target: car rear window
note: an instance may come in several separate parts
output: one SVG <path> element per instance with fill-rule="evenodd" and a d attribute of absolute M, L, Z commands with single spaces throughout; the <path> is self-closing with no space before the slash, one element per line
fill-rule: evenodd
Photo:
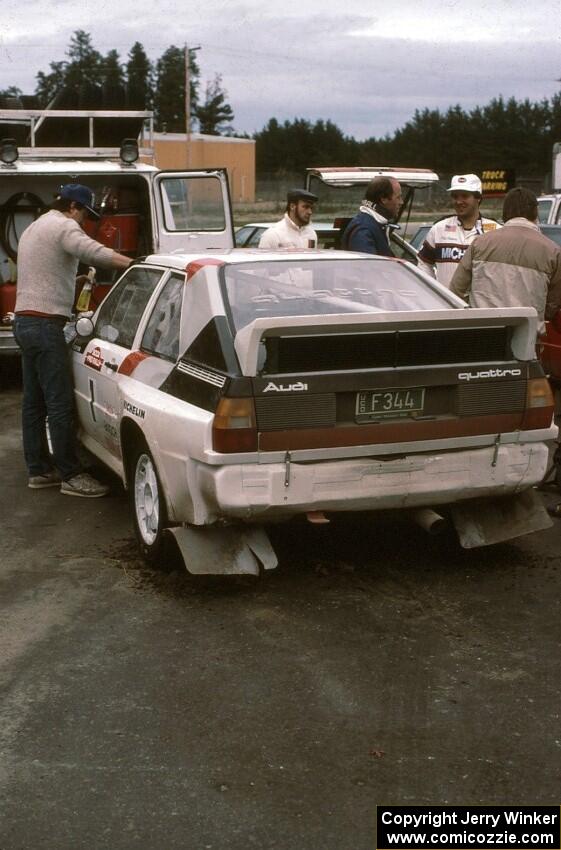
<path fill-rule="evenodd" d="M 446 296 L 416 274 L 414 270 L 400 263 L 374 259 L 360 259 L 269 261 L 227 265 L 224 269 L 226 297 L 236 331 L 260 317 L 272 317 L 442 309 L 454 306 Z"/>

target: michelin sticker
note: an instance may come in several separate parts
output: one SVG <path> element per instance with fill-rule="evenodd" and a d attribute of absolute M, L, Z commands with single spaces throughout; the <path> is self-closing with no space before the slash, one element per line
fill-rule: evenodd
<path fill-rule="evenodd" d="M 145 410 L 137 407 L 131 404 L 125 400 L 123 403 L 123 409 L 127 412 L 136 417 L 141 419 L 145 419 Z"/>

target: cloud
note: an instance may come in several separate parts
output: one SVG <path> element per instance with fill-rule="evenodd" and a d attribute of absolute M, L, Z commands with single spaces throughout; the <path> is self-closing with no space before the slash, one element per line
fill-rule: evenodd
<path fill-rule="evenodd" d="M 103 53 L 115 47 L 124 59 L 135 41 L 141 41 L 153 61 L 170 45 L 202 45 L 197 57 L 204 81 L 221 72 L 235 115 L 234 127 L 248 133 L 261 128 L 272 115 L 282 120 L 298 117 L 332 119 L 346 133 L 360 138 L 383 135 L 403 125 L 416 109 L 437 108 L 444 110 L 457 103 L 468 109 L 499 95 L 539 100 L 558 91 L 561 71 L 558 36 L 561 10 L 546 0 L 535 0 L 530 7 L 521 0 L 479 0 L 476 8 L 451 0 L 434 1 L 401 0 L 399 7 L 374 1 L 371 14 L 364 14 L 365 3 L 354 0 L 326 7 L 320 0 L 271 2 L 210 0 L 177 6 L 175 0 L 159 0 L 157 6 L 145 0 L 122 0 L 118 5 L 106 0 L 87 0 L 78 7 L 62 0 L 46 16 L 38 0 L 7 0 L 8 9 L 0 43 L 0 89 L 13 84 L 31 92 L 37 70 L 47 70 L 49 62 L 63 57 L 73 31 L 79 27 L 91 33 L 94 46 Z M 36 32 L 29 28 L 29 21 L 38 20 Z"/>

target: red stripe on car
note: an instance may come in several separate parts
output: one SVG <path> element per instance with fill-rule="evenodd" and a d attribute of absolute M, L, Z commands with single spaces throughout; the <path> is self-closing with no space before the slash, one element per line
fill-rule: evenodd
<path fill-rule="evenodd" d="M 129 376 L 133 373 L 136 368 L 142 361 L 151 356 L 141 351 L 133 351 L 123 360 L 118 370 L 118 373 Z"/>
<path fill-rule="evenodd" d="M 192 261 L 187 264 L 186 268 L 187 282 L 199 271 L 206 266 L 221 266 L 225 264 L 224 261 L 213 258 L 205 258 Z"/>

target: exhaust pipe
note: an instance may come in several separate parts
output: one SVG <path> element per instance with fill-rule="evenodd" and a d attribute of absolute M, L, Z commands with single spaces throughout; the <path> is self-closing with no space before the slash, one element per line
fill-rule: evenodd
<path fill-rule="evenodd" d="M 422 508 L 412 512 L 411 516 L 415 523 L 425 530 L 429 535 L 434 536 L 441 534 L 446 528 L 448 524 L 447 520 L 430 508 Z"/>
<path fill-rule="evenodd" d="M 330 524 L 330 519 L 321 511 L 307 511 L 306 516 L 307 520 L 312 524 Z"/>

